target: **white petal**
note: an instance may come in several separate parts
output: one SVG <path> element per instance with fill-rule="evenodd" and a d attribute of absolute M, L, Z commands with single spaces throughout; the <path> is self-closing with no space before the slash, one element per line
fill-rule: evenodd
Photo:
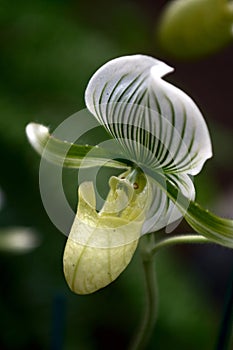
<path fill-rule="evenodd" d="M 168 197 L 166 192 L 162 190 L 154 180 L 150 177 L 147 178 L 150 184 L 150 190 L 153 196 L 153 200 L 147 214 L 147 219 L 143 225 L 142 234 L 157 231 L 173 223 L 177 220 L 182 218 L 183 216 L 177 207 Z M 178 175 L 169 175 L 168 178 L 175 186 L 181 190 L 182 194 L 191 200 L 194 200 L 195 196 L 195 189 L 192 181 L 188 175 L 184 174 L 180 174 Z"/>
<path fill-rule="evenodd" d="M 164 63 L 151 57 L 140 55 L 133 55 L 115 59 L 107 63 L 94 74 L 87 87 L 85 97 L 87 107 L 114 137 L 118 139 L 130 159 L 141 165 L 147 166 L 154 169 L 161 168 L 167 173 L 184 172 L 194 175 L 200 171 L 205 161 L 212 156 L 210 136 L 205 122 L 198 108 L 192 100 L 181 90 L 161 79 L 166 74 L 174 70 Z"/>

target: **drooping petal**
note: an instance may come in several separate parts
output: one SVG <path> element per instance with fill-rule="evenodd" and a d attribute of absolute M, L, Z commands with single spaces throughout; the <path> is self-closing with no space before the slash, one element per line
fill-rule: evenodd
<path fill-rule="evenodd" d="M 77 168 L 81 167 L 84 168 L 100 166 L 110 167 L 122 169 L 126 169 L 127 165 L 121 162 L 114 160 L 114 158 L 120 157 L 119 153 L 115 154 L 100 147 L 93 146 L 87 145 L 80 145 L 72 143 L 58 139 L 51 135 L 48 128 L 43 125 L 35 123 L 29 123 L 26 128 L 26 134 L 30 143 L 35 150 L 47 160 L 55 164 L 70 168 Z"/>
<path fill-rule="evenodd" d="M 154 181 L 152 177 L 149 176 L 147 177 L 151 194 L 153 200 L 147 212 L 147 218 L 143 225 L 142 234 L 157 231 L 165 227 L 179 219 L 183 218 L 183 213 L 169 197 L 165 191 Z M 169 174 L 166 178 L 178 188 L 185 197 L 190 200 L 194 200 L 195 196 L 195 189 L 192 181 L 189 176 L 185 174 L 181 174 L 175 175 Z M 164 177 L 164 186 L 166 189 L 166 180 Z"/>
<path fill-rule="evenodd" d="M 210 241 L 233 249 L 233 220 L 225 218 L 219 217 L 216 215 L 201 207 L 200 205 L 186 197 L 180 190 L 179 192 L 179 187 L 172 181 L 158 172 L 151 170 L 150 175 L 155 181 L 158 185 L 176 205 L 179 209 L 183 215 L 185 219 L 195 231 L 199 233 L 205 237 Z"/>
<path fill-rule="evenodd" d="M 194 175 L 200 171 L 205 161 L 212 156 L 210 136 L 205 122 L 200 111 L 193 101 L 182 91 L 162 79 L 165 74 L 170 73 L 173 69 L 159 60 L 143 55 L 134 55 L 117 58 L 107 63 L 98 70 L 90 80 L 86 90 L 85 98 L 87 107 L 97 119 L 121 144 L 129 158 L 139 165 L 155 169 L 163 169 L 164 172 L 171 173 L 183 172 Z"/>
<path fill-rule="evenodd" d="M 145 216 L 148 192 L 146 186 L 142 191 L 138 192 L 128 180 L 112 177 L 110 180 L 110 191 L 105 204 L 101 211 L 97 213 L 95 208 L 96 204 L 93 184 L 89 182 L 82 183 L 79 188 L 79 199 L 78 210 L 67 241 L 64 253 L 64 273 L 71 290 L 79 294 L 88 294 L 104 287 L 116 279 L 119 275 L 127 266 L 131 260 L 137 246 Z"/>

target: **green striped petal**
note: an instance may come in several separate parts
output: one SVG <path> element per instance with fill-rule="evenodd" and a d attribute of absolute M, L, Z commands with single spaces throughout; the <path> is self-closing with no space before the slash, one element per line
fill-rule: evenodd
<path fill-rule="evenodd" d="M 157 184 L 167 195 L 175 204 L 178 208 L 186 220 L 195 231 L 201 234 L 211 241 L 218 244 L 231 248 L 233 248 L 233 220 L 219 217 L 216 215 L 201 207 L 200 205 L 186 197 L 179 189 L 178 186 L 163 175 L 153 171 L 147 168 L 147 174 L 152 177 Z"/>
<path fill-rule="evenodd" d="M 162 169 L 167 173 L 178 173 L 183 172 L 194 175 L 200 171 L 205 161 L 212 156 L 210 136 L 205 122 L 200 111 L 193 101 L 182 91 L 162 79 L 165 74 L 170 73 L 173 69 L 159 60 L 143 55 L 134 55 L 115 59 L 102 66 L 92 77 L 87 87 L 85 97 L 87 107 L 97 119 L 122 146 L 127 157 L 140 166 L 146 166 L 154 170 Z"/>
<path fill-rule="evenodd" d="M 170 174 L 165 177 L 161 175 L 164 180 L 164 187 L 159 186 L 158 184 L 152 177 L 148 176 L 147 179 L 149 186 L 153 199 L 148 208 L 146 216 L 147 218 L 144 223 L 142 231 L 142 234 L 153 232 L 157 231 L 182 218 L 183 218 L 183 213 L 171 199 L 167 194 L 166 185 L 167 179 L 177 188 L 179 189 L 180 193 L 186 197 L 188 201 L 194 200 L 195 196 L 195 189 L 192 181 L 188 175 L 184 174 Z"/>
<path fill-rule="evenodd" d="M 57 139 L 50 134 L 48 128 L 40 124 L 31 123 L 26 126 L 26 133 L 29 141 L 34 149 L 47 160 L 50 162 L 70 168 L 78 168 L 80 167 L 85 168 L 98 166 L 113 167 L 113 168 L 126 169 L 127 165 L 124 163 L 114 160 L 114 158 L 120 158 L 121 155 L 118 153 L 114 153 L 106 150 L 98 146 L 80 145 Z"/>

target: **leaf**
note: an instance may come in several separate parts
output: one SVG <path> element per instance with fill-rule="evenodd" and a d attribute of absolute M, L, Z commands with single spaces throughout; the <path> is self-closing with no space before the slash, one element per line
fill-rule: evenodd
<path fill-rule="evenodd" d="M 125 163 L 115 160 L 116 158 L 120 158 L 121 154 L 111 152 L 97 146 L 84 145 L 80 145 L 60 140 L 54 137 L 49 133 L 49 129 L 42 125 L 34 123 L 29 123 L 26 128 L 26 133 L 29 141 L 35 150 L 43 157 L 50 162 L 67 167 L 72 168 L 77 168 L 81 167 L 85 168 L 99 166 L 112 167 L 114 168 L 125 169 L 128 167 Z"/>
<path fill-rule="evenodd" d="M 151 176 L 161 188 L 175 204 L 183 215 L 186 220 L 193 229 L 197 232 L 201 234 L 213 242 L 233 249 L 233 220 L 219 217 L 205 209 L 200 206 L 200 205 L 184 196 L 174 183 L 173 183 L 167 178 L 157 172 L 152 171 L 149 169 L 147 169 L 147 174 Z"/>
<path fill-rule="evenodd" d="M 164 63 L 151 57 L 140 55 L 134 55 L 117 58 L 107 63 L 98 70 L 90 80 L 86 90 L 85 98 L 87 107 L 96 118 L 122 146 L 127 157 L 141 167 L 145 166 L 155 170 L 162 170 L 167 173 L 178 173 L 183 172 L 194 175 L 200 171 L 205 161 L 212 156 L 211 142 L 208 130 L 201 113 L 193 101 L 182 91 L 160 78 L 174 69 Z"/>

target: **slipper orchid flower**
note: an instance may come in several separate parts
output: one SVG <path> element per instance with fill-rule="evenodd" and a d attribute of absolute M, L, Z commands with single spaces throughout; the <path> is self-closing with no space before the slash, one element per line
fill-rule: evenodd
<path fill-rule="evenodd" d="M 101 210 L 96 212 L 95 191 L 92 182 L 83 182 L 79 187 L 79 199 L 78 208 L 64 252 L 64 271 L 66 279 L 71 289 L 78 294 L 87 294 L 103 288 L 117 278 L 129 263 L 137 247 L 141 235 L 160 230 L 181 217 L 185 217 L 187 221 L 203 239 L 233 248 L 233 220 L 220 218 L 208 212 L 194 202 L 195 190 L 191 177 L 200 172 L 206 160 L 212 156 L 212 150 L 209 132 L 201 112 L 191 98 L 179 89 L 161 78 L 174 70 L 166 64 L 149 56 L 133 55 L 115 59 L 107 63 L 98 70 L 90 80 L 85 93 L 86 106 L 99 123 L 104 127 L 115 142 L 116 148 L 111 150 L 105 148 L 80 145 L 64 142 L 50 135 L 48 129 L 40 125 L 32 123 L 27 126 L 27 135 L 33 147 L 48 160 L 71 168 L 103 166 L 108 166 L 125 169 L 121 176 L 109 178 L 109 193 Z M 63 146 L 69 149 L 65 156 L 61 156 L 61 150 Z"/>

